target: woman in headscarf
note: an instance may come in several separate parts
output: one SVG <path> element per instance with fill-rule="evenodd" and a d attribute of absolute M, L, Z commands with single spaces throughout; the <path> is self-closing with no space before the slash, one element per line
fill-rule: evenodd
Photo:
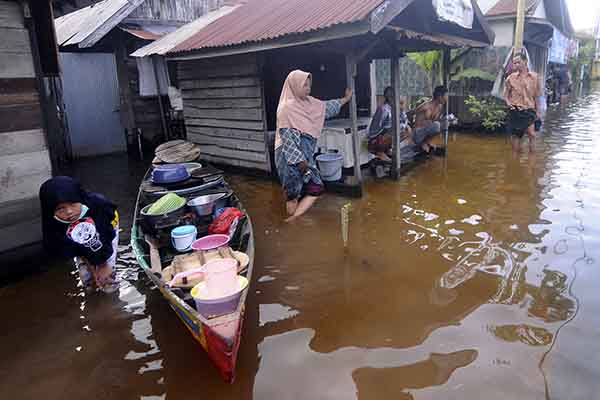
<path fill-rule="evenodd" d="M 118 226 L 119 218 L 116 206 L 100 194 L 85 191 L 75 179 L 65 176 L 57 176 L 47 181 L 41 186 L 39 195 L 41 203 L 43 239 L 44 246 L 49 255 L 67 258 L 74 257 L 83 284 L 86 289 L 92 289 L 94 282 L 100 290 L 109 293 L 117 289 L 114 268 L 116 261 L 118 238 Z"/>
<path fill-rule="evenodd" d="M 339 114 L 341 107 L 350 101 L 353 92 L 347 88 L 343 98 L 334 100 L 322 101 L 310 96 L 312 81 L 312 74 L 299 70 L 294 70 L 288 76 L 284 84 L 277 111 L 277 127 L 275 139 L 275 154 L 277 170 L 286 196 L 286 206 L 290 221 L 300 216 L 310 209 L 316 200 L 323 192 L 324 186 L 314 160 L 314 155 L 317 141 L 322 131 L 325 119 L 332 118 Z"/>

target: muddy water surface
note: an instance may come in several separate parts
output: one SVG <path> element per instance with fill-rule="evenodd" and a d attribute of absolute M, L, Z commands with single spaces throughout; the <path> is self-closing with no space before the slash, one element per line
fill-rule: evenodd
<path fill-rule="evenodd" d="M 593 94 L 549 112 L 546 130 L 537 140 L 537 153 L 513 155 L 506 137 L 463 134 L 452 136 L 448 158 L 427 160 L 399 181 L 369 182 L 362 200 L 350 200 L 328 195 L 304 218 L 292 224 L 283 224 L 282 196 L 275 182 L 236 176 L 229 178 L 252 215 L 257 241 L 257 256 L 237 370 L 239 379 L 232 385 L 224 385 L 212 365 L 136 265 L 123 232 L 119 272 L 122 288 L 113 296 L 83 294 L 71 266 L 63 264 L 0 289 L 0 311 L 3 317 L 0 345 L 0 392 L 11 398 L 187 399 L 208 396 L 221 399 L 564 399 L 593 399 L 600 388 L 600 294 L 600 162 L 600 94 Z M 75 172 L 91 189 L 102 191 L 121 205 L 122 214 L 130 214 L 143 167 L 123 159 L 107 158 L 80 164 Z M 348 248 L 344 248 L 340 224 L 340 208 L 351 202 Z M 123 217 L 123 229 L 128 230 L 131 218 Z"/>

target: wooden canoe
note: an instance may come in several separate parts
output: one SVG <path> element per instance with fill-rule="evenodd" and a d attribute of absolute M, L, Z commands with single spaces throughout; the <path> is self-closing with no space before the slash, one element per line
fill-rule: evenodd
<path fill-rule="evenodd" d="M 149 238 L 148 232 L 144 232 L 144 225 L 139 211 L 150 202 L 142 189 L 143 181 L 138 196 L 131 236 L 131 245 L 138 262 L 146 274 L 159 289 L 161 294 L 171 307 L 195 340 L 200 344 L 219 371 L 225 381 L 230 383 L 234 381 L 237 356 L 241 337 L 245 308 L 245 303 L 250 284 L 242 295 L 236 311 L 231 314 L 208 319 L 197 312 L 188 290 L 177 288 L 172 288 L 163 281 L 160 270 L 167 266 L 169 256 L 162 251 L 158 251 Z M 235 236 L 239 239 L 234 243 L 230 243 L 232 250 L 246 253 L 249 259 L 248 266 L 240 274 L 246 277 L 251 284 L 254 255 L 254 241 L 251 220 L 235 193 L 230 197 L 230 205 L 237 208 L 247 214 L 243 222 L 239 224 Z M 144 178 L 146 182 L 149 174 Z M 230 190 L 225 183 L 224 187 Z M 198 192 L 193 195 L 198 196 Z"/>

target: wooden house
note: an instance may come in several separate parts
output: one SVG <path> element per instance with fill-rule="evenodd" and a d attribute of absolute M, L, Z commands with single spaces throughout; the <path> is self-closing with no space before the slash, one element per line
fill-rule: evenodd
<path fill-rule="evenodd" d="M 407 51 L 421 51 L 473 45 L 484 46 L 493 42 L 493 36 L 475 2 L 448 2 L 466 12 L 454 13 L 467 21 L 452 21 L 448 13 L 440 16 L 430 0 L 250 0 L 234 11 L 188 34 L 185 39 L 171 43 L 171 34 L 138 51 L 135 55 L 148 57 L 163 53 L 177 68 L 177 82 L 183 94 L 186 129 L 190 140 L 202 144 L 202 155 L 206 160 L 222 164 L 271 171 L 272 138 L 275 130 L 277 104 L 284 80 L 291 70 L 299 68 L 313 73 L 313 96 L 325 99 L 342 97 L 345 87 L 354 88 L 356 96 L 335 124 L 336 131 L 341 131 L 343 151 L 351 153 L 354 160 L 361 160 L 364 147 L 358 132 L 367 126 L 373 110 L 372 92 L 373 76 L 371 61 L 378 58 L 397 60 Z M 360 162 L 354 162 L 354 180 L 361 182 Z M 151 48 L 164 45 L 162 53 Z"/>
<path fill-rule="evenodd" d="M 49 146 L 51 133 L 48 129 L 51 115 L 45 102 L 46 90 L 43 77 L 58 75 L 58 63 L 51 5 L 50 0 L 23 1 L 12 1 L 0 0 L 0 87 L 0 276 L 9 270 L 10 266 L 19 266 L 15 262 L 36 250 L 41 239 L 40 214 L 38 195 L 39 185 L 52 176 L 53 171 Z"/>
<path fill-rule="evenodd" d="M 68 140 L 73 158 L 127 151 L 129 146 L 138 147 L 136 135 L 141 134 L 145 142 L 156 145 L 168 137 L 169 125 L 169 100 L 167 96 L 165 73 L 161 74 L 160 96 L 157 96 L 155 77 L 146 73 L 142 77 L 139 71 L 144 71 L 129 54 L 141 47 L 220 6 L 223 0 L 103 0 L 56 19 L 56 30 L 60 52 L 62 93 L 60 95 L 68 123 Z M 144 79 L 150 83 L 149 90 L 139 89 Z"/>

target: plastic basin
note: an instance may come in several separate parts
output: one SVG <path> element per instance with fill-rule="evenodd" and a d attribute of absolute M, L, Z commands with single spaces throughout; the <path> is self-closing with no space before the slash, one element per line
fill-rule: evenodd
<path fill-rule="evenodd" d="M 248 287 L 248 280 L 244 277 L 238 275 L 238 291 L 232 295 L 216 299 L 207 298 L 205 295 L 206 289 L 206 282 L 204 281 L 195 286 L 190 293 L 194 299 L 196 306 L 196 310 L 206 318 L 211 318 L 233 313 L 237 310 L 241 296 Z"/>
<path fill-rule="evenodd" d="M 192 249 L 196 251 L 212 250 L 226 245 L 229 243 L 230 238 L 228 235 L 220 234 L 215 234 L 213 235 L 209 235 L 199 239 L 195 241 L 192 245 Z"/>

